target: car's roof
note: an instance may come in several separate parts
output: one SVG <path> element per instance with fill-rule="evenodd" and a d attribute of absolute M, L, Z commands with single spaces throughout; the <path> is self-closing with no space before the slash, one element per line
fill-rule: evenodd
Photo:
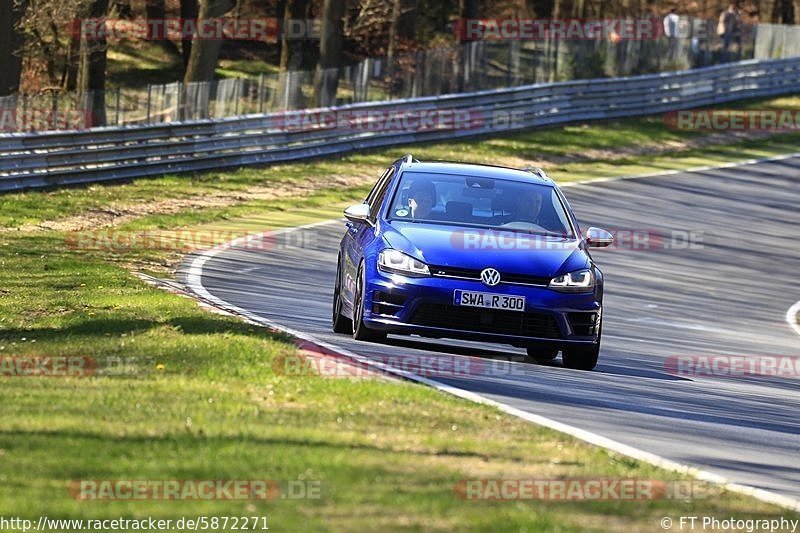
<path fill-rule="evenodd" d="M 405 171 L 444 174 L 454 174 L 466 176 L 491 178 L 504 179 L 553 186 L 553 182 L 548 178 L 543 177 L 533 171 L 499 166 L 441 161 L 425 162 L 414 161 L 412 162 L 403 162 L 401 170 Z"/>

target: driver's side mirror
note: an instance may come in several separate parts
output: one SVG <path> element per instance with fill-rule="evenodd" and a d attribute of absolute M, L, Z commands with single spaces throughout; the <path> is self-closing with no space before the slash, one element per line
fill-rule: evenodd
<path fill-rule="evenodd" d="M 594 227 L 590 227 L 587 231 L 585 240 L 588 247 L 597 247 L 597 248 L 609 246 L 613 241 L 613 235 L 609 232 L 603 229 Z"/>
<path fill-rule="evenodd" d="M 369 223 L 370 211 L 369 205 L 365 203 L 351 205 L 344 210 L 344 217 L 353 222 Z"/>

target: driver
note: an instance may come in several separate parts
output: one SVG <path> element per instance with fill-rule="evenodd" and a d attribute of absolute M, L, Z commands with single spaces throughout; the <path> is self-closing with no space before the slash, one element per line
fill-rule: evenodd
<path fill-rule="evenodd" d="M 515 220 L 518 221 L 537 223 L 539 215 L 542 209 L 543 197 L 539 191 L 528 191 L 519 195 L 516 200 Z"/>
<path fill-rule="evenodd" d="M 408 204 L 411 211 L 411 215 L 413 219 L 424 219 L 430 217 L 434 204 L 435 206 L 436 190 L 434 184 L 429 181 L 416 181 L 409 187 L 409 193 Z"/>

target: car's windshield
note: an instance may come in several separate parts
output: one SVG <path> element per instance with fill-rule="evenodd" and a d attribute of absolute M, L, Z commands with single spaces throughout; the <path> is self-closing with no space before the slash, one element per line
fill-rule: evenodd
<path fill-rule="evenodd" d="M 502 179 L 406 171 L 402 176 L 391 203 L 387 219 L 408 221 L 471 226 L 573 238 L 573 233 L 565 210 L 554 188 L 550 186 Z"/>

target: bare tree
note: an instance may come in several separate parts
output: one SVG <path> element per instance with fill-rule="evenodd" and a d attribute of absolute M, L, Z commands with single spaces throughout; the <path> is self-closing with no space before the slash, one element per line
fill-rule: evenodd
<path fill-rule="evenodd" d="M 0 0 L 0 96 L 16 93 L 19 89 L 22 69 L 22 50 L 24 42 L 24 37 L 19 27 L 27 2 L 20 0 Z"/>
<path fill-rule="evenodd" d="M 60 86 L 67 86 L 71 89 L 75 88 L 80 51 L 81 28 L 80 24 L 63 24 L 67 21 L 73 21 L 88 18 L 88 6 L 91 0 L 25 0 L 27 4 L 18 27 L 24 36 L 23 67 L 27 72 L 33 74 L 39 85 Z M 45 80 L 41 73 L 42 69 L 46 75 Z"/>
<path fill-rule="evenodd" d="M 182 20 L 195 19 L 197 18 L 199 9 L 198 0 L 180 0 L 180 17 Z M 188 65 L 191 54 L 192 42 L 193 35 L 184 35 L 181 44 L 181 50 L 184 68 L 184 72 Z"/>
<path fill-rule="evenodd" d="M 343 35 L 343 20 L 345 12 L 345 0 L 325 0 L 323 5 L 322 22 L 319 51 L 319 61 L 315 72 L 314 87 L 315 101 L 318 106 L 328 106 L 335 105 L 338 82 L 339 68 L 341 64 L 341 59 Z"/>
<path fill-rule="evenodd" d="M 146 19 L 149 21 L 164 20 L 166 16 L 165 0 L 145 0 L 145 9 Z M 152 25 L 148 25 L 148 39 L 153 40 L 157 37 L 151 33 Z"/>
<path fill-rule="evenodd" d="M 104 34 L 100 32 L 96 35 L 82 35 L 80 43 L 80 60 L 78 72 L 77 89 L 84 96 L 85 102 L 84 106 L 86 112 L 90 113 L 89 118 L 91 126 L 105 125 L 105 82 L 106 74 L 107 42 Z M 92 0 L 88 7 L 87 16 L 92 19 L 100 19 L 106 15 L 108 8 L 109 0 Z"/>
<path fill-rule="evenodd" d="M 278 98 L 285 108 L 290 109 L 300 108 L 304 105 L 301 87 L 301 81 L 296 73 L 302 69 L 305 63 L 307 54 L 307 43 L 306 39 L 293 38 L 284 32 L 282 39 L 279 86 L 277 92 Z M 284 21 L 289 21 L 295 19 L 300 20 L 308 18 L 309 0 L 287 0 L 285 6 Z"/>
<path fill-rule="evenodd" d="M 70 40 L 67 52 L 65 64 L 61 85 L 66 91 L 73 91 L 76 89 L 80 57 L 81 35 L 74 32 L 69 37 Z"/>
<path fill-rule="evenodd" d="M 184 77 L 184 82 L 209 81 L 213 80 L 220 50 L 223 40 L 200 39 L 196 35 L 192 42 L 191 49 Z M 199 17 L 203 19 L 213 19 L 222 17 L 235 6 L 235 0 L 203 0 L 200 4 Z"/>
<path fill-rule="evenodd" d="M 465 88 L 468 82 L 467 78 L 470 73 L 467 63 L 468 59 L 464 53 L 464 42 L 457 48 L 457 56 L 454 68 L 454 77 L 456 81 L 456 92 L 462 92 Z M 457 36 L 459 40 L 466 36 L 466 21 L 470 19 L 476 19 L 479 15 L 479 0 L 459 0 L 459 13 L 458 13 L 461 30 Z"/>
<path fill-rule="evenodd" d="M 392 13 L 389 30 L 389 36 L 387 50 L 387 61 L 392 64 L 398 48 L 398 41 L 403 40 L 410 40 L 414 38 L 414 26 L 413 22 L 416 15 L 417 5 L 417 0 L 392 0 Z"/>

